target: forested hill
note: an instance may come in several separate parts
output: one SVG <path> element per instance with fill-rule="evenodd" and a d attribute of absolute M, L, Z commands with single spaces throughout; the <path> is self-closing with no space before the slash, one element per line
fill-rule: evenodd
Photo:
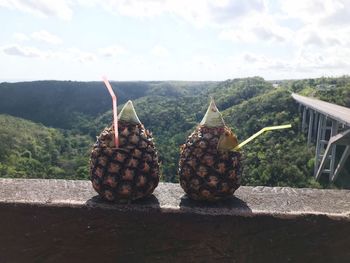
<path fill-rule="evenodd" d="M 91 121 L 96 117 L 110 109 L 111 105 L 111 98 L 102 81 L 98 82 L 55 81 L 32 81 L 34 82 L 0 83 L 0 113 L 4 113 L 41 123 L 47 126 L 69 129 L 76 128 L 77 122 L 87 120 Z M 176 97 L 188 95 L 198 94 L 210 87 L 216 85 L 216 82 L 190 82 L 172 81 L 166 82 L 152 81 L 150 82 L 111 82 L 112 85 L 118 96 L 118 103 L 122 104 L 129 99 L 134 100 L 146 96 L 157 96 Z"/>
<path fill-rule="evenodd" d="M 75 179 L 86 177 L 87 169 L 87 157 L 92 139 L 89 136 L 73 134 L 68 131 L 62 131 L 55 129 L 46 127 L 41 124 L 37 124 L 30 121 L 6 115 L 0 114 L 0 176 L 6 177 L 43 178 L 68 178 Z"/>
<path fill-rule="evenodd" d="M 292 129 L 267 133 L 247 145 L 243 150 L 244 162 L 244 175 L 243 184 L 254 185 L 306 187 L 326 187 L 329 183 L 315 182 L 312 176 L 314 160 L 314 147 L 307 148 L 304 135 L 298 132 L 300 121 L 297 105 L 290 96 L 291 91 L 333 102 L 350 107 L 350 78 L 346 77 L 285 81 L 279 81 L 277 87 L 259 77 L 251 78 L 229 80 L 222 82 L 112 82 L 113 87 L 117 93 L 120 105 L 128 99 L 132 99 L 139 117 L 146 127 L 153 132 L 162 161 L 163 180 L 177 182 L 177 165 L 180 145 L 185 142 L 186 138 L 204 116 L 210 97 L 214 97 L 227 123 L 238 136 L 240 142 L 265 126 L 292 123 Z M 1 152 L 0 159 L 0 171 L 2 176 L 24 176 L 27 168 L 30 176 L 62 178 L 66 177 L 79 178 L 87 178 L 87 171 L 89 155 L 89 149 L 95 138 L 105 126 L 110 125 L 112 120 L 110 97 L 102 82 L 75 82 L 42 81 L 21 83 L 0 83 L 0 113 L 21 117 L 41 124 L 37 124 L 7 115 L 0 116 L 8 124 L 1 126 L 0 135 Z M 350 178 L 349 168 L 340 176 L 336 186 L 341 187 L 348 186 L 341 178 Z M 41 172 L 29 172 L 31 162 L 41 166 Z M 7 138 L 15 138 L 11 143 L 14 147 L 6 143 Z M 55 128 L 47 129 L 42 124 Z"/>

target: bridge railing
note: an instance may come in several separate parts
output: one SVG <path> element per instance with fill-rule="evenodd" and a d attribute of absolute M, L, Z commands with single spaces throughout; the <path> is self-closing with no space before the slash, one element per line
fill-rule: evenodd
<path fill-rule="evenodd" d="M 92 189 L 89 181 L 22 179 L 0 179 L 0 262 L 290 262 L 348 262 L 350 255 L 350 190 L 336 190 L 298 189 L 283 187 L 240 187 L 233 198 L 219 203 L 211 204 L 191 201 L 184 194 L 178 184 L 161 183 L 150 198 L 130 204 L 115 204 L 102 201 Z"/>

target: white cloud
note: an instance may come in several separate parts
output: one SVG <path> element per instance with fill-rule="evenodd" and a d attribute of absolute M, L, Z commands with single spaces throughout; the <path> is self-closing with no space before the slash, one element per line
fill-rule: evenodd
<path fill-rule="evenodd" d="M 247 1 L 235 0 L 218 0 L 214 1 L 208 0 L 193 0 L 189 1 L 185 0 L 108 0 L 104 1 L 94 0 L 61 0 L 57 1 L 53 0 L 0 0 L 0 6 L 21 11 L 22 12 L 34 14 L 43 17 L 57 17 L 64 20 L 70 20 L 73 15 L 73 7 L 86 7 L 90 8 L 98 6 L 103 8 L 108 11 L 120 15 L 141 18 L 149 18 L 162 15 L 168 15 L 178 17 L 198 26 L 209 25 L 221 25 L 235 21 L 239 18 L 255 12 L 261 13 L 266 9 L 264 0 L 251 0 Z"/>
<path fill-rule="evenodd" d="M 68 48 L 56 50 L 42 50 L 35 47 L 21 46 L 17 44 L 12 44 L 14 45 L 9 45 L 0 47 L 0 49 L 4 54 L 12 56 L 17 56 L 29 58 L 51 59 L 53 60 L 76 61 L 83 63 L 87 63 L 96 61 L 97 57 L 93 52 L 84 51 L 78 48 Z"/>
<path fill-rule="evenodd" d="M 319 76 L 329 74 L 344 74 L 350 72 L 350 5 L 346 5 L 346 0 L 298 0 L 294 1 L 279 1 L 282 11 L 275 15 L 267 12 L 244 17 L 233 27 L 224 27 L 219 35 L 220 39 L 230 40 L 239 44 L 243 43 L 256 44 L 277 42 L 282 43 L 279 50 L 289 48 L 288 52 L 283 59 L 269 55 L 269 56 L 259 54 L 259 49 L 254 53 L 247 52 L 228 61 L 228 67 L 238 66 L 242 72 L 256 72 L 256 74 L 260 74 L 301 77 L 314 76 Z M 288 23 L 295 23 L 292 26 Z"/>
<path fill-rule="evenodd" d="M 292 1 L 281 1 L 281 9 L 287 16 L 300 19 L 301 20 L 308 23 L 316 23 L 321 20 L 332 15 L 337 12 L 344 7 L 346 0 L 294 0 Z"/>
<path fill-rule="evenodd" d="M 26 41 L 28 41 L 30 39 L 26 34 L 20 33 L 14 33 L 13 36 L 14 39 L 21 42 Z"/>
<path fill-rule="evenodd" d="M 290 39 L 293 33 L 289 28 L 278 25 L 276 21 L 269 16 L 265 14 L 258 14 L 240 20 L 237 24 L 228 28 L 224 28 L 219 34 L 219 39 L 226 40 L 230 40 L 234 42 L 256 42 L 260 41 L 275 42 L 281 42 L 286 41 Z"/>
<path fill-rule="evenodd" d="M 62 39 L 55 35 L 44 30 L 42 30 L 40 31 L 34 32 L 31 34 L 31 38 L 38 41 L 42 41 L 51 44 L 60 44 L 63 42 Z"/>
<path fill-rule="evenodd" d="M 13 38 L 21 42 L 25 41 L 34 40 L 42 42 L 45 42 L 49 44 L 55 44 L 55 45 L 63 43 L 62 39 L 59 37 L 55 35 L 44 30 L 40 30 L 42 31 L 37 31 L 32 33 L 29 35 L 27 35 L 23 33 L 15 33 L 13 34 Z"/>
<path fill-rule="evenodd" d="M 150 17 L 159 15 L 167 11 L 167 1 L 151 0 L 146 1 L 134 0 L 110 0 L 105 2 L 101 4 L 109 11 L 117 13 L 121 15 L 135 17 Z"/>
<path fill-rule="evenodd" d="M 169 56 L 170 53 L 169 53 L 168 49 L 160 45 L 157 45 L 153 47 L 151 51 L 151 54 L 157 57 L 165 57 Z"/>
<path fill-rule="evenodd" d="M 8 8 L 14 10 L 18 10 L 25 13 L 30 13 L 42 17 L 57 17 L 64 20 L 71 20 L 73 13 L 73 11 L 69 5 L 69 1 L 63 0 L 57 0 L 59 1 L 51 0 L 0 0 L 0 6 Z"/>
<path fill-rule="evenodd" d="M 25 57 L 31 58 L 35 58 L 44 57 L 45 55 L 46 54 L 36 48 L 30 47 L 24 47 L 17 45 L 9 45 L 1 48 L 1 49 L 5 54 L 9 55 Z"/>
<path fill-rule="evenodd" d="M 114 46 L 103 47 L 105 48 L 100 48 L 98 51 L 102 56 L 107 57 L 113 57 L 123 55 L 127 53 L 127 51 L 123 46 L 117 45 L 112 45 Z"/>
<path fill-rule="evenodd" d="M 261 60 L 261 59 L 265 60 L 265 58 L 264 57 L 260 57 L 254 54 L 250 53 L 245 53 L 243 56 L 244 61 L 248 63 L 255 63 Z"/>
<path fill-rule="evenodd" d="M 251 14 L 263 12 L 265 9 L 265 5 L 263 0 L 240 1 L 241 0 L 219 0 L 215 1 L 205 0 L 195 0 L 189 1 L 183 0 L 179 1 L 173 0 L 168 0 L 168 12 L 171 14 L 181 18 L 197 26 L 215 26 L 220 27 L 234 24 L 238 20 Z"/>
<path fill-rule="evenodd" d="M 238 18 L 243 17 L 254 12 L 259 13 L 263 13 L 266 8 L 264 0 L 257 0 L 243 1 L 235 0 L 231 1 L 226 0 L 222 1 L 208 1 L 210 12 L 213 19 L 211 19 L 220 23 L 225 23 L 234 20 L 234 21 Z"/>
<path fill-rule="evenodd" d="M 70 48 L 66 50 L 66 54 L 64 55 L 68 55 L 68 59 L 74 60 L 78 61 L 82 63 L 89 63 L 94 61 L 98 58 L 97 57 L 94 53 L 85 51 L 80 50 L 82 49 L 76 48 Z"/>
<path fill-rule="evenodd" d="M 288 17 L 297 19 L 302 22 L 302 26 L 295 31 L 292 40 L 294 44 L 294 56 L 292 60 L 292 64 L 295 71 L 305 71 L 308 73 L 314 72 L 331 73 L 337 72 L 341 74 L 350 70 L 350 8 L 348 0 L 297 0 L 292 3 L 288 1 L 281 2 L 282 11 Z"/>
<path fill-rule="evenodd" d="M 42 17 L 57 17 L 66 20 L 70 20 L 73 15 L 73 7 L 83 7 L 92 8 L 97 6 L 102 7 L 107 11 L 120 15 L 141 18 L 149 18 L 164 15 L 180 18 L 197 26 L 212 25 L 221 26 L 227 24 L 231 24 L 242 17 L 252 13 L 261 13 L 266 9 L 264 0 L 251 0 L 247 1 L 235 0 L 218 0 L 214 1 L 208 0 L 190 0 L 192 1 L 183 0 L 108 0 L 103 1 L 95 0 L 28 0 L 0 0 L 0 6 L 6 7 L 12 9 L 16 9 L 22 12 L 30 13 L 38 15 Z"/>
<path fill-rule="evenodd" d="M 274 31 L 272 28 L 264 26 L 259 26 L 252 28 L 252 31 L 255 36 L 259 39 L 267 41 L 274 41 L 279 42 L 287 40 L 288 36 L 285 31 L 280 27 L 276 26 Z"/>
<path fill-rule="evenodd" d="M 149 72 L 157 67 L 164 70 L 165 58 L 169 69 L 173 66 L 172 74 L 185 72 L 181 64 L 192 74 L 196 69 L 199 76 L 221 76 L 222 72 L 259 75 L 304 76 L 329 72 L 350 72 L 350 0 L 296 0 L 290 1 L 278 0 L 251 0 L 247 1 L 237 0 L 110 0 L 63 0 L 59 1 L 37 0 L 0 0 L 0 6 L 44 17 L 52 17 L 67 20 L 72 18 L 74 10 L 80 8 L 84 11 L 89 8 L 104 10 L 118 16 L 127 16 L 137 22 L 144 20 L 165 21 L 165 26 L 172 25 L 174 21 L 168 24 L 165 19 L 175 20 L 177 26 L 190 25 L 186 34 L 194 33 L 192 39 L 205 39 L 216 34 L 219 40 L 232 41 L 232 49 L 229 42 L 214 42 L 218 39 L 212 39 L 197 49 L 192 42 L 188 46 L 192 53 L 186 59 L 180 56 L 173 60 L 171 53 L 176 46 L 175 42 L 171 50 L 159 44 L 147 50 L 144 58 L 119 45 L 114 45 L 103 47 L 92 52 L 81 48 L 69 48 L 63 45 L 53 46 L 46 50 L 20 45 L 24 42 L 36 44 L 33 40 L 54 44 L 63 43 L 61 38 L 43 30 L 30 34 L 14 33 L 12 37 L 19 44 L 0 47 L 0 51 L 7 55 L 46 59 L 87 63 L 92 67 L 96 63 L 110 63 L 122 65 L 133 65 L 141 71 L 145 69 Z M 161 43 L 161 39 L 156 37 L 151 43 Z M 145 46 L 141 40 L 137 50 L 141 50 Z M 117 61 L 105 59 L 109 57 L 118 57 Z M 155 56 L 150 59 L 149 54 Z M 195 27 L 207 27 L 199 29 Z"/>
<path fill-rule="evenodd" d="M 328 49 L 325 51 L 316 52 L 312 49 L 301 49 L 293 58 L 289 60 L 263 55 L 263 54 L 247 52 L 230 58 L 223 64 L 225 68 L 239 68 L 239 71 L 263 76 L 269 75 L 273 75 L 278 78 L 304 77 L 320 76 L 330 74 L 344 74 L 350 71 L 350 48 L 340 49 L 336 48 L 332 50 Z"/>
<path fill-rule="evenodd" d="M 196 68 L 201 71 L 210 71 L 215 72 L 217 69 L 217 65 L 216 60 L 211 57 L 207 55 L 203 55 L 203 54 L 201 55 L 195 55 L 189 60 L 188 65 L 190 65 L 190 68 L 196 69 Z"/>
<path fill-rule="evenodd" d="M 322 49 L 318 50 L 307 48 L 301 49 L 297 55 L 295 60 L 295 64 L 300 68 L 321 69 L 327 70 L 328 69 L 341 69 L 350 70 L 350 47 L 332 47 L 330 48 Z"/>
<path fill-rule="evenodd" d="M 145 66 L 149 65 L 145 59 L 141 56 L 134 56 L 129 59 L 128 60 L 128 64 L 132 67 L 133 65 L 140 66 Z"/>
<path fill-rule="evenodd" d="M 350 7 L 349 2 L 344 0 L 345 1 L 338 1 L 338 5 L 337 3 L 338 8 L 335 10 L 325 18 L 320 21 L 321 24 L 324 25 L 331 25 L 338 26 L 343 25 L 348 26 L 350 22 Z"/>
<path fill-rule="evenodd" d="M 79 62 L 84 64 L 94 62 L 97 60 L 97 56 L 94 52 L 85 51 L 79 48 L 67 48 L 53 51 L 51 50 L 45 52 L 48 54 L 46 58 L 48 58 L 56 61 L 57 60 L 68 61 Z"/>
<path fill-rule="evenodd" d="M 252 68 L 261 71 L 267 71 L 273 69 L 277 69 L 282 71 L 286 70 L 290 70 L 293 66 L 290 62 L 279 59 L 278 58 L 268 57 L 264 55 L 253 53 L 247 52 L 235 58 L 236 61 L 240 64 L 246 69 Z"/>
<path fill-rule="evenodd" d="M 342 45 L 346 45 L 350 40 L 348 33 L 343 31 L 341 32 L 335 32 L 331 30 L 325 28 L 321 29 L 311 26 L 313 27 L 306 27 L 296 32 L 296 36 L 295 41 L 300 47 L 311 46 L 315 48 L 320 48 L 333 47 Z"/>
<path fill-rule="evenodd" d="M 252 0 L 248 1 L 234 0 L 218 0 L 214 1 L 206 0 L 192 0 L 190 1 L 184 0 L 110 0 L 106 1 L 90 0 L 86 3 L 82 0 L 76 0 L 80 5 L 87 6 L 101 6 L 108 11 L 119 15 L 140 18 L 150 18 L 162 15 L 165 15 L 180 18 L 197 26 L 212 25 L 221 26 L 222 24 L 231 23 L 241 17 L 256 12 L 261 12 L 266 9 L 264 0 Z"/>
<path fill-rule="evenodd" d="M 125 16 L 144 18 L 148 18 L 163 15 L 170 15 L 178 17 L 197 25 L 211 24 L 213 23 L 220 24 L 235 20 L 240 17 L 244 16 L 253 12 L 261 12 L 266 9 L 264 0 L 251 0 L 247 1 L 235 0 L 218 0 L 214 1 L 208 0 L 193 0 L 189 1 L 185 0 L 107 0 L 103 1 L 97 0 L 61 0 L 57 1 L 53 0 L 0 0 L 0 6 L 21 11 L 21 12 L 30 13 L 43 17 L 57 17 L 64 20 L 70 20 L 73 15 L 73 7 L 86 7 L 90 8 L 99 6 L 110 12 Z"/>

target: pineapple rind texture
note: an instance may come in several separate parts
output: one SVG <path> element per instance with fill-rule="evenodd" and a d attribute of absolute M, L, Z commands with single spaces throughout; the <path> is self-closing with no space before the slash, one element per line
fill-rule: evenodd
<path fill-rule="evenodd" d="M 179 177 L 181 186 L 191 199 L 213 201 L 224 199 L 231 197 L 236 189 L 240 186 L 240 182 L 242 170 L 241 163 L 241 155 L 239 152 L 218 150 L 218 141 L 223 134 L 231 132 L 227 126 L 211 128 L 203 126 L 198 126 L 194 132 L 189 136 L 185 144 L 181 146 L 179 166 Z"/>
<path fill-rule="evenodd" d="M 144 127 L 142 124 L 133 124 L 120 122 L 118 130 L 119 134 L 119 148 L 115 148 L 114 143 L 114 131 L 111 127 L 103 130 L 93 147 L 91 154 L 90 165 L 90 179 L 94 188 L 99 194 L 103 198 L 110 201 L 131 201 L 151 195 L 159 182 L 159 164 L 157 151 L 154 144 L 152 136 Z"/>

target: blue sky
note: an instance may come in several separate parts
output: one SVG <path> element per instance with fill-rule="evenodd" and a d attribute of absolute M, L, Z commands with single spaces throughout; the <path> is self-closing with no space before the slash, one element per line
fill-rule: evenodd
<path fill-rule="evenodd" d="M 0 22 L 2 26 L 0 33 L 0 81 L 56 79 L 61 80 L 100 80 L 104 74 L 111 80 L 223 80 L 231 78 L 254 76 L 261 76 L 267 79 L 284 79 L 342 75 L 350 73 L 350 1 L 346 0 L 221 0 L 212 1 L 206 0 L 102 0 L 0 0 Z"/>

